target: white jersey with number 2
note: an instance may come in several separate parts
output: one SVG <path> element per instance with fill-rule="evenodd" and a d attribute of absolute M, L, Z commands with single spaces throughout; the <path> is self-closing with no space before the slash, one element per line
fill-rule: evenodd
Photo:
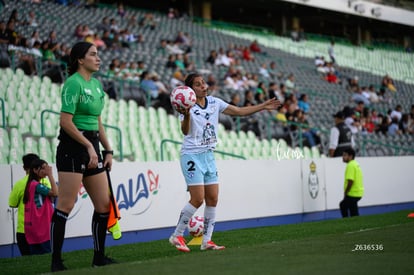
<path fill-rule="evenodd" d="M 181 154 L 191 154 L 204 152 L 215 149 L 217 142 L 217 134 L 219 119 L 219 113 L 223 112 L 228 106 L 229 104 L 220 99 L 212 96 L 206 96 L 206 106 L 203 108 L 196 104 L 190 109 L 190 131 L 185 137 L 182 145 Z M 185 117 L 181 113 L 180 118 L 181 122 Z"/>

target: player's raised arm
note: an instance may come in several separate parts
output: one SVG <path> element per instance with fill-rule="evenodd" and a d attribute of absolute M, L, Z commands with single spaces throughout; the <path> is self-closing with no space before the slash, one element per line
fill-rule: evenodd
<path fill-rule="evenodd" d="M 280 101 L 275 98 L 271 98 L 260 104 L 255 105 L 251 106 L 239 107 L 233 105 L 229 105 L 223 112 L 225 114 L 235 116 L 245 116 L 250 115 L 259 111 L 266 110 L 274 110 L 278 108 L 281 104 Z"/>

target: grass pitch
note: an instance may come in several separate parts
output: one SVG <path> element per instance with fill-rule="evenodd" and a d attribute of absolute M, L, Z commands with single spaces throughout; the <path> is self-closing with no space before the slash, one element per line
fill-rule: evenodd
<path fill-rule="evenodd" d="M 179 252 L 169 244 L 167 240 L 108 247 L 107 254 L 119 261 L 119 264 L 97 268 L 90 268 L 93 251 L 86 250 L 64 253 L 65 264 L 69 270 L 61 273 L 62 274 L 152 274 L 309 274 L 414 274 L 414 219 L 406 217 L 411 211 L 400 211 L 391 213 L 325 221 L 219 232 L 214 233 L 215 242 L 228 247 L 222 251 L 200 251 L 198 246 L 191 246 L 192 251 L 188 253 Z M 0 274 L 38 274 L 50 272 L 50 255 L 22 257 L 8 259 L 0 259 Z"/>

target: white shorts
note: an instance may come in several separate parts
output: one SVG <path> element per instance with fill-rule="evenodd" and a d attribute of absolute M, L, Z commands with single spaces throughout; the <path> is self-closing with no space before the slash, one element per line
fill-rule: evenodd
<path fill-rule="evenodd" d="M 203 185 L 214 184 L 218 183 L 218 175 L 214 156 L 214 152 L 210 150 L 206 152 L 195 154 L 187 154 L 181 155 L 180 161 L 182 172 L 186 181 L 187 185 Z"/>

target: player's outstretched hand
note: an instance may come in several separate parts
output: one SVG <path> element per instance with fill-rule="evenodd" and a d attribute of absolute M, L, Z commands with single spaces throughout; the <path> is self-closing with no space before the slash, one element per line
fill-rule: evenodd
<path fill-rule="evenodd" d="M 270 98 L 272 99 L 269 99 L 262 103 L 265 110 L 274 110 L 281 106 L 281 102 L 275 98 Z"/>

